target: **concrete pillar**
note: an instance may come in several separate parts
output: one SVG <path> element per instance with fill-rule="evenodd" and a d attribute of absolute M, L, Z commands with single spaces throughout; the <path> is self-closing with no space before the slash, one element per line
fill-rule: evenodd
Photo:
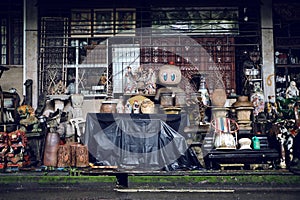
<path fill-rule="evenodd" d="M 37 108 L 38 96 L 38 15 L 37 0 L 24 0 L 24 59 L 23 63 L 24 65 L 23 76 L 23 80 L 24 84 L 27 79 L 31 79 L 33 81 L 32 88 L 32 104 L 33 108 Z"/>
<path fill-rule="evenodd" d="M 263 58 L 262 62 L 263 66 L 262 65 L 263 81 L 264 79 L 263 85 L 265 98 L 266 100 L 268 96 L 274 96 L 275 94 L 275 75 L 274 54 L 274 46 L 273 25 L 272 0 L 262 0 L 261 7 L 261 21 L 262 53 L 262 58 Z"/>

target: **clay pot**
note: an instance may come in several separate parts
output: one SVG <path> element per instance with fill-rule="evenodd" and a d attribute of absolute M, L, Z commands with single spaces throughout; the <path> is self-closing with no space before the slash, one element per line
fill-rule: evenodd
<path fill-rule="evenodd" d="M 116 113 L 116 110 L 117 102 L 113 101 L 103 101 L 100 108 L 100 112 L 103 113 Z"/>
<path fill-rule="evenodd" d="M 211 102 L 212 106 L 220 107 L 224 107 L 224 106 L 226 102 L 227 97 L 225 89 L 217 88 L 218 89 L 214 89 L 211 95 Z"/>
<path fill-rule="evenodd" d="M 44 156 L 43 162 L 45 166 L 51 166 L 56 167 L 57 165 L 57 154 L 59 146 L 60 141 L 60 137 L 58 133 L 48 132 L 47 135 L 45 143 Z"/>

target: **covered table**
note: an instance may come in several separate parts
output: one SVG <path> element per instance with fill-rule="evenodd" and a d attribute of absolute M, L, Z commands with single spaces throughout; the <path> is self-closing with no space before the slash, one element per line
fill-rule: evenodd
<path fill-rule="evenodd" d="M 188 123 L 188 119 L 186 114 L 177 115 L 155 114 L 123 114 L 101 113 L 88 113 L 86 119 L 86 125 L 85 132 L 81 138 L 82 142 L 87 146 L 93 161 L 101 165 L 114 166 L 125 169 L 156 170 L 197 169 L 201 168 L 200 164 L 194 152 L 189 148 L 183 135 L 183 129 Z"/>

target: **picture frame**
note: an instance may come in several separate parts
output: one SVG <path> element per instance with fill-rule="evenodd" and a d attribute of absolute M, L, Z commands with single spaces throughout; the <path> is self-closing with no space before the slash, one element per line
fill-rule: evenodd
<path fill-rule="evenodd" d="M 91 36 L 91 10 L 89 9 L 77 9 L 71 11 L 71 36 L 74 37 L 84 37 Z"/>
<path fill-rule="evenodd" d="M 93 32 L 93 34 L 96 36 L 111 35 L 113 34 L 114 24 L 114 13 L 112 9 L 95 9 L 94 12 Z"/>
<path fill-rule="evenodd" d="M 133 35 L 135 34 L 136 24 L 136 10 L 134 9 L 116 9 L 116 28 L 115 32 L 116 34 L 129 35 Z"/>

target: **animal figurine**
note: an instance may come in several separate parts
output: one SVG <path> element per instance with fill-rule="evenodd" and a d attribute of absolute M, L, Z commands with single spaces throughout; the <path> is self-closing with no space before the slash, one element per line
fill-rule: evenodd
<path fill-rule="evenodd" d="M 20 122 L 21 126 L 22 125 L 21 129 L 24 131 L 28 131 L 30 128 L 30 131 L 35 132 L 40 131 L 39 126 L 39 121 L 35 114 L 35 110 L 29 105 L 22 105 L 17 108 L 17 111 L 21 119 Z"/>

